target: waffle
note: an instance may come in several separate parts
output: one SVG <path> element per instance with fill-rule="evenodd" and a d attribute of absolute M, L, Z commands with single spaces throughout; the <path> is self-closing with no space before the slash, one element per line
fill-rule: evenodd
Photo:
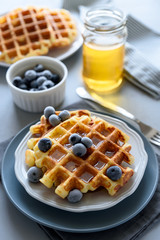
<path fill-rule="evenodd" d="M 19 8 L 10 12 L 4 16 L 0 17 L 0 60 L 10 64 L 15 62 L 26 57 L 41 55 L 47 54 L 50 49 L 53 48 L 61 47 L 70 45 L 74 40 L 77 34 L 76 26 L 70 14 L 67 10 L 62 9 L 58 10 L 52 10 L 45 8 L 41 8 L 29 7 L 25 9 Z"/>
<path fill-rule="evenodd" d="M 72 112 L 71 116 L 68 120 L 61 122 L 58 126 L 50 128 L 49 131 L 42 126 L 44 123 L 47 127 L 48 123 L 44 116 L 41 117 L 41 122 L 39 125 L 30 127 L 32 134 L 44 134 L 39 138 L 34 137 L 29 140 L 28 148 L 26 152 L 26 163 L 30 166 L 36 166 L 44 171 L 44 176 L 39 180 L 48 188 L 55 187 L 55 193 L 62 198 L 66 197 L 72 189 L 79 189 L 83 194 L 89 191 L 93 191 L 100 187 L 104 187 L 112 197 L 117 191 L 127 183 L 135 171 L 126 165 L 126 163 L 130 165 L 134 162 L 134 157 L 129 153 L 131 149 L 131 145 L 127 143 L 129 139 L 129 137 L 119 129 L 100 118 L 93 116 L 91 117 L 90 112 L 81 110 L 81 112 L 78 111 Z M 72 151 L 72 146 L 69 142 L 69 136 L 74 133 L 78 133 L 82 137 L 86 136 L 93 140 L 93 145 L 87 149 L 87 153 L 81 158 L 74 155 Z M 115 165 L 120 167 L 122 171 L 122 175 L 120 179 L 116 181 L 113 181 L 105 175 L 106 171 L 110 166 L 115 166 Z M 45 153 L 40 151 L 37 143 L 42 137 L 49 138 L 52 142 L 52 147 Z"/>

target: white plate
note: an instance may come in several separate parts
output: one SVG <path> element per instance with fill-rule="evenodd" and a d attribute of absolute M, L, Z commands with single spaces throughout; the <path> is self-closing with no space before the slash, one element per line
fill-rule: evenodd
<path fill-rule="evenodd" d="M 27 140 L 30 138 L 31 134 L 29 133 L 24 137 L 18 146 L 15 153 L 15 173 L 18 180 L 23 186 L 30 196 L 44 203 L 54 207 L 68 211 L 76 212 L 95 211 L 110 208 L 118 203 L 127 197 L 134 193 L 141 181 L 145 171 L 148 159 L 148 156 L 144 148 L 143 142 L 141 138 L 135 131 L 128 127 L 125 123 L 120 120 L 105 115 L 94 113 L 94 115 L 100 117 L 119 128 L 121 130 L 130 136 L 130 140 L 129 142 L 132 146 L 131 153 L 135 158 L 135 162 L 132 166 L 134 173 L 133 177 L 129 181 L 123 188 L 119 190 L 116 196 L 109 196 L 106 190 L 104 189 L 97 190 L 93 192 L 89 192 L 85 194 L 80 202 L 75 204 L 72 204 L 67 201 L 67 199 L 62 199 L 54 193 L 54 188 L 48 189 L 43 184 L 39 183 L 35 184 L 36 183 L 30 183 L 27 178 L 27 172 L 28 168 L 25 163 L 25 152 L 27 148 Z"/>
<path fill-rule="evenodd" d="M 74 17 L 75 21 L 77 26 L 78 32 L 77 36 L 73 43 L 67 47 L 64 47 L 50 50 L 46 56 L 52 57 L 62 61 L 74 54 L 82 45 L 83 44 L 83 40 L 82 36 L 80 32 L 81 27 L 79 23 L 78 22 L 78 18 L 77 20 L 76 16 L 71 16 Z M 0 66 L 9 67 L 10 65 L 10 64 L 0 61 Z M 0 16 L 2 16 L 5 14 L 1 14 Z"/>

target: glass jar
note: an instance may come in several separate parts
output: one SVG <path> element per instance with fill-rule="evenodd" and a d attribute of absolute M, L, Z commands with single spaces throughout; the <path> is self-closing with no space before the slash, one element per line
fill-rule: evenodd
<path fill-rule="evenodd" d="M 124 62 L 125 48 L 125 44 L 127 35 L 126 20 L 126 16 L 119 10 L 113 8 L 109 9 L 101 8 L 96 8 L 88 11 L 84 20 L 84 25 L 85 29 L 83 33 L 84 42 L 83 45 L 83 64 L 82 75 L 84 82 L 88 88 L 94 90 L 95 92 L 106 93 L 111 91 L 119 87 L 122 82 L 123 68 Z"/>

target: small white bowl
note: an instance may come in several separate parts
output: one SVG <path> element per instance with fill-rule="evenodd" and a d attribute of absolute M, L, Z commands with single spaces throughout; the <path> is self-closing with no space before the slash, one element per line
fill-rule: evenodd
<path fill-rule="evenodd" d="M 6 74 L 6 79 L 12 93 L 13 99 L 16 105 L 20 108 L 26 111 L 33 112 L 41 112 L 43 111 L 45 107 L 50 105 L 54 107 L 56 107 L 62 103 L 64 99 L 65 93 L 65 83 L 67 78 L 68 72 L 68 71 L 65 65 L 60 61 L 51 57 L 43 56 L 38 56 L 36 57 L 31 57 L 18 61 L 10 66 Z M 43 64 L 44 68 L 56 73 L 60 75 L 61 80 L 58 84 L 53 87 L 46 90 L 33 92 L 25 90 L 20 89 L 14 86 L 12 82 L 14 77 L 17 76 L 22 76 L 26 70 L 32 69 L 34 68 L 36 64 Z"/>

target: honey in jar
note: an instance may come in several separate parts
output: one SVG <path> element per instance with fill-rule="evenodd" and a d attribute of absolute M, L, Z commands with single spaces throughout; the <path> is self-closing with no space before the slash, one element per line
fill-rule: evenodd
<path fill-rule="evenodd" d="M 123 13 L 118 10 L 112 9 L 93 9 L 87 13 L 85 21 L 85 25 L 86 29 L 83 34 L 84 38 L 83 49 L 83 67 L 82 74 L 84 82 L 87 86 L 89 88 L 97 92 L 106 93 L 111 91 L 119 87 L 122 82 L 123 76 L 123 70 L 125 50 L 125 42 L 127 34 L 125 23 L 126 23 L 126 19 L 123 15 Z"/>

